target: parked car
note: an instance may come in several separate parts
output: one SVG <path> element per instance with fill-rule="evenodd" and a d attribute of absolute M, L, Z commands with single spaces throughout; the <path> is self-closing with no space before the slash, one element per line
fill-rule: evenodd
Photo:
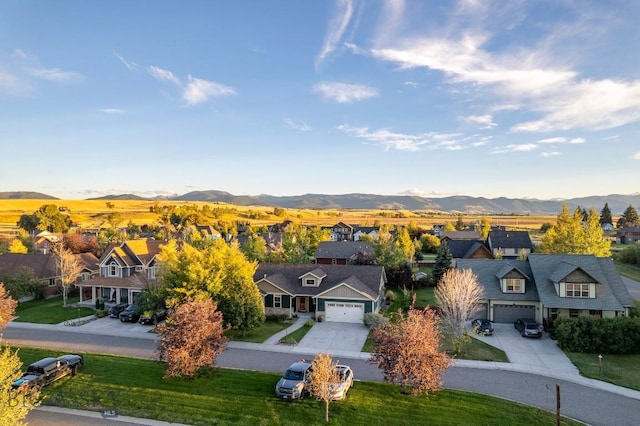
<path fill-rule="evenodd" d="M 166 309 L 158 309 L 154 311 L 146 311 L 141 314 L 138 323 L 146 325 L 152 325 L 156 324 L 166 318 Z"/>
<path fill-rule="evenodd" d="M 526 318 L 524 319 L 518 319 L 514 322 L 514 326 L 520 333 L 524 337 L 528 337 L 541 338 L 543 333 L 543 326 L 533 319 Z"/>
<path fill-rule="evenodd" d="M 493 336 L 494 330 L 493 324 L 487 319 L 480 318 L 478 319 L 474 319 L 471 324 L 472 324 L 472 328 L 474 332 L 478 334 L 487 336 L 492 334 Z"/>
<path fill-rule="evenodd" d="M 311 364 L 303 360 L 290 365 L 275 386 L 275 393 L 280 398 L 293 400 L 294 399 L 302 400 L 305 394 L 305 386 L 308 379 L 308 375 Z"/>
<path fill-rule="evenodd" d="M 118 318 L 120 313 L 126 309 L 128 305 L 128 303 L 120 303 L 113 306 L 109 308 L 108 314 L 110 318 Z"/>
<path fill-rule="evenodd" d="M 140 314 L 138 308 L 135 304 L 130 304 L 119 315 L 119 318 L 121 322 L 137 322 L 140 317 Z"/>
<path fill-rule="evenodd" d="M 84 359 L 82 355 L 74 354 L 67 354 L 56 358 L 52 357 L 48 357 L 40 360 L 28 366 L 25 373 L 17 380 L 12 383 L 12 388 L 21 392 L 27 392 L 33 390 L 39 390 L 43 387 L 51 383 L 68 375 L 75 375 L 84 363 Z"/>
<path fill-rule="evenodd" d="M 343 365 L 337 365 L 339 379 L 339 383 L 331 384 L 330 387 L 331 397 L 333 401 L 340 400 L 344 400 L 346 397 L 348 392 L 353 385 L 353 374 L 352 370 L 349 366 Z"/>

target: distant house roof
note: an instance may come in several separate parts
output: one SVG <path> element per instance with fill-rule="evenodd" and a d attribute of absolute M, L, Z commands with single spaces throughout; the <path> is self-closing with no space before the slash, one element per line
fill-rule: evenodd
<path fill-rule="evenodd" d="M 493 257 L 490 251 L 483 242 L 477 240 L 465 239 L 457 240 L 456 239 L 447 241 L 447 245 L 451 254 L 452 258 L 457 259 L 471 258 L 475 254 L 479 252 L 485 252 L 485 257 Z"/>
<path fill-rule="evenodd" d="M 528 232 L 526 231 L 510 231 L 495 229 L 493 229 L 489 232 L 487 240 L 489 244 L 489 247 L 497 249 L 500 248 L 527 249 L 531 249 L 533 245 Z"/>
<path fill-rule="evenodd" d="M 282 264 L 260 263 L 254 275 L 254 282 L 265 280 L 291 295 L 299 295 L 316 296 L 343 283 L 347 284 L 359 292 L 372 299 L 376 299 L 379 295 L 381 279 L 386 281 L 383 266 L 367 265 L 324 265 L 320 266 L 304 264 Z M 303 286 L 300 277 L 311 273 L 315 276 L 324 276 L 319 286 Z"/>
<path fill-rule="evenodd" d="M 24 254 L 20 253 L 5 253 L 0 255 L 0 269 L 11 273 L 15 273 L 19 272 L 21 268 L 27 269 L 31 271 L 36 279 L 44 280 L 58 277 L 58 275 L 54 256 L 48 254 L 36 253 L 28 253 Z"/>
<path fill-rule="evenodd" d="M 465 239 L 470 240 L 480 240 L 481 236 L 479 232 L 470 230 L 464 230 L 462 231 L 440 231 L 439 235 L 441 240 L 447 239 L 448 240 L 461 240 Z"/>
<path fill-rule="evenodd" d="M 315 254 L 316 259 L 320 258 L 327 259 L 325 258 L 336 259 L 349 259 L 358 254 L 359 253 L 372 253 L 372 248 L 370 244 L 366 242 L 356 241 L 320 241 Z"/>

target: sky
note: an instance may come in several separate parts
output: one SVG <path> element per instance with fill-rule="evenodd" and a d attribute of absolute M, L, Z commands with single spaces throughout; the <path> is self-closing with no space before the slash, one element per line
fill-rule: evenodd
<path fill-rule="evenodd" d="M 170 1 L 1 0 L 0 11 L 0 191 L 35 191 L 70 200 L 129 193 L 150 198 L 201 190 L 218 190 L 240 195 L 348 194 L 415 195 L 434 198 L 456 195 L 548 199 L 615 194 L 634 194 L 640 192 L 640 2 L 636 0 L 466 0 L 454 1 L 264 0 Z"/>

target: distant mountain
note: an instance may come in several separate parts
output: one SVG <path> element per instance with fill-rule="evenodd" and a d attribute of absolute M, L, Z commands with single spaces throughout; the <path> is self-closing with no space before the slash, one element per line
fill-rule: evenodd
<path fill-rule="evenodd" d="M 0 199 L 43 199 L 54 200 L 58 199 L 58 198 L 45 194 L 37 192 L 21 191 L 16 191 L 12 192 L 0 192 Z"/>
<path fill-rule="evenodd" d="M 251 195 L 235 195 L 228 192 L 215 190 L 195 191 L 180 195 L 150 199 L 131 194 L 108 195 L 91 200 L 159 200 L 220 202 L 244 206 L 262 206 L 304 209 L 377 209 L 476 214 L 477 215 L 508 214 L 557 215 L 561 210 L 563 202 L 567 204 L 570 210 L 580 207 L 586 209 L 595 208 L 599 213 L 607 202 L 613 215 L 620 215 L 630 205 L 640 209 L 640 193 L 627 195 L 617 194 L 576 198 L 561 200 L 515 199 L 503 197 L 495 198 L 460 196 L 437 198 L 403 195 L 383 195 L 356 193 L 335 195 L 321 194 L 308 194 L 292 196 Z M 32 192 L 0 192 L 0 199 L 58 199 L 48 195 Z"/>

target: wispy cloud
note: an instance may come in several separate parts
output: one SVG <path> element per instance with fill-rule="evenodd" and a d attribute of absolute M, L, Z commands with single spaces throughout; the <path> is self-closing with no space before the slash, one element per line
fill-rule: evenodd
<path fill-rule="evenodd" d="M 124 110 L 115 108 L 104 108 L 100 110 L 100 111 L 107 114 L 121 114 L 125 112 Z"/>
<path fill-rule="evenodd" d="M 333 101 L 339 103 L 350 103 L 364 100 L 378 96 L 378 90 L 375 88 L 370 86 L 359 84 L 352 84 L 336 82 L 322 82 L 317 84 L 313 87 L 313 91 L 320 94 L 325 100 Z"/>
<path fill-rule="evenodd" d="M 398 193 L 398 195 L 402 195 L 415 196 L 423 197 L 426 195 L 425 192 L 417 188 L 412 188 L 405 190 Z"/>
<path fill-rule="evenodd" d="M 637 152 L 630 157 L 635 160 L 640 160 L 640 152 Z"/>
<path fill-rule="evenodd" d="M 555 137 L 553 138 L 549 138 L 538 140 L 537 142 L 541 144 L 581 144 L 586 142 L 586 140 L 585 139 L 580 137 L 576 138 L 559 137 Z"/>
<path fill-rule="evenodd" d="M 501 147 L 495 148 L 492 152 L 493 154 L 497 154 L 513 152 L 530 152 L 535 150 L 539 148 L 539 145 L 534 143 L 529 143 L 527 144 L 509 144 Z"/>
<path fill-rule="evenodd" d="M 557 156 L 561 155 L 561 153 L 557 151 L 544 151 L 543 153 L 542 151 L 540 155 L 543 157 L 550 157 Z"/>
<path fill-rule="evenodd" d="M 316 68 L 320 66 L 323 61 L 334 51 L 339 44 L 350 22 L 354 12 L 354 0 L 337 0 L 335 9 L 333 15 L 330 19 L 324 41 L 323 45 L 315 60 Z"/>
<path fill-rule="evenodd" d="M 14 75 L 0 70 L 0 93 L 6 93 L 13 96 L 31 96 L 33 93 L 33 87 L 29 84 L 25 80 L 21 79 Z"/>
<path fill-rule="evenodd" d="M 34 77 L 45 80 L 55 82 L 64 82 L 77 81 L 83 78 L 82 74 L 76 72 L 70 71 L 63 71 L 57 68 L 48 68 L 36 67 L 28 70 L 29 74 Z"/>
<path fill-rule="evenodd" d="M 410 134 L 394 132 L 385 128 L 374 130 L 364 127 L 353 127 L 345 124 L 337 127 L 337 129 L 342 131 L 349 135 L 383 147 L 387 150 L 391 149 L 414 152 L 424 150 L 433 150 L 438 149 L 454 151 L 485 145 L 487 139 L 481 140 L 477 140 L 475 136 L 467 137 L 461 134 L 437 133 L 433 132 L 420 134 Z"/>
<path fill-rule="evenodd" d="M 468 124 L 477 125 L 482 129 L 489 129 L 493 128 L 497 126 L 497 124 L 493 122 L 493 117 L 489 113 L 484 115 L 473 115 L 465 117 L 462 117 L 462 120 Z"/>
<path fill-rule="evenodd" d="M 192 106 L 200 104 L 205 102 L 212 98 L 228 95 L 232 95 L 236 93 L 232 87 L 206 80 L 193 77 L 188 75 L 186 85 L 170 71 L 154 66 L 148 66 L 147 71 L 152 77 L 159 81 L 165 81 L 173 84 L 179 87 L 182 93 L 181 97 L 188 105 Z"/>
<path fill-rule="evenodd" d="M 304 132 L 312 130 L 311 126 L 310 126 L 305 122 L 297 122 L 289 118 L 285 118 L 284 121 L 285 125 L 290 128 L 296 130 Z"/>
<path fill-rule="evenodd" d="M 138 65 L 134 62 L 126 60 L 124 57 L 117 53 L 113 53 L 119 61 L 130 71 L 135 71 L 139 69 Z"/>
<path fill-rule="evenodd" d="M 410 81 L 406 81 L 402 83 L 404 84 L 402 85 L 414 88 L 416 88 L 420 85 L 416 82 Z"/>

